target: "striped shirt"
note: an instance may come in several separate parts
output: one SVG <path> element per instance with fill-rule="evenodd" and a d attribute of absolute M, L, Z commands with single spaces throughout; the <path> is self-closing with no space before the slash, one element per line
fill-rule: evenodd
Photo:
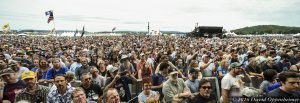
<path fill-rule="evenodd" d="M 17 94 L 15 98 L 15 102 L 17 102 L 23 100 L 29 101 L 31 103 L 38 103 L 42 102 L 45 103 L 47 102 L 47 98 L 46 98 L 49 92 L 49 88 L 41 85 L 37 85 L 37 92 L 36 90 L 35 94 L 31 94 L 28 92 L 28 88 L 23 89 L 20 93 Z"/>

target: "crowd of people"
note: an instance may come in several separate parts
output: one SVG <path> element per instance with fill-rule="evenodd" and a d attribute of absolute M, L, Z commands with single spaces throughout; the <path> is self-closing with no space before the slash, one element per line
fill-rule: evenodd
<path fill-rule="evenodd" d="M 136 103 L 215 103 L 219 102 L 224 103 L 239 103 L 246 102 L 244 98 L 256 97 L 275 98 L 284 98 L 290 102 L 299 102 L 300 94 L 300 40 L 296 38 L 291 39 L 283 37 L 279 38 L 262 37 L 240 38 L 208 38 L 173 36 L 138 36 L 127 35 L 123 36 L 99 36 L 71 37 L 44 37 L 30 36 L 26 37 L 14 36 L 1 36 L 0 41 L 0 95 L 1 103 L 114 103 L 125 102 Z M 142 83 L 142 91 L 134 94 L 131 89 L 138 88 L 137 83 Z M 217 97 L 216 89 L 220 89 L 220 97 Z M 212 82 L 211 77 L 215 78 L 218 83 Z M 275 101 L 275 99 L 268 99 Z"/>

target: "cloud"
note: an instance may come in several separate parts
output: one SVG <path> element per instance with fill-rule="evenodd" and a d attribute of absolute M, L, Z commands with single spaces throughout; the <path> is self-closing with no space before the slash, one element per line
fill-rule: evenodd
<path fill-rule="evenodd" d="M 150 21 L 151 28 L 163 30 L 184 31 L 189 31 L 194 28 L 196 21 L 199 25 L 216 26 L 222 26 L 226 29 L 234 29 L 248 26 L 270 24 L 293 26 L 300 26 L 300 1 L 298 0 L 110 0 L 106 1 L 98 0 L 53 0 L 49 1 L 39 0 L 40 1 L 32 0 L 4 0 L 0 5 L 2 8 L 0 11 L 0 26 L 8 22 L 15 28 L 20 29 L 26 28 L 35 29 L 47 29 L 51 28 L 51 23 L 50 25 L 45 22 L 47 18 L 43 13 L 48 10 L 53 10 L 56 22 L 56 27 L 59 29 L 68 29 L 72 30 L 75 28 L 79 28 L 83 25 L 87 25 L 87 30 L 92 31 L 97 31 L 110 30 L 112 27 L 117 26 L 119 30 L 146 30 L 147 22 Z"/>

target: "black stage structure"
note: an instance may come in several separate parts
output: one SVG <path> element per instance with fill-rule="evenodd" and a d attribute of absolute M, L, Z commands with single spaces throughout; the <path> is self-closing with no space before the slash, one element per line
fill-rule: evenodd
<path fill-rule="evenodd" d="M 195 29 L 186 36 L 197 37 L 202 37 L 209 38 L 216 37 L 223 38 L 223 27 L 213 26 L 197 26 L 199 27 L 195 27 Z"/>

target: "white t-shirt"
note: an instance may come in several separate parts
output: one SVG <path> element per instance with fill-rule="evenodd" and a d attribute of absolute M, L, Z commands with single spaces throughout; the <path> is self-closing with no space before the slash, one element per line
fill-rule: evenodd
<path fill-rule="evenodd" d="M 223 78 L 221 81 L 221 88 L 227 90 L 229 90 L 229 97 L 241 97 L 242 95 L 240 85 L 238 84 L 238 80 L 241 80 L 241 76 L 239 75 L 235 77 L 234 77 L 229 73 L 227 73 Z"/>
<path fill-rule="evenodd" d="M 150 91 L 150 94 L 149 95 L 145 95 L 144 92 L 145 91 L 141 92 L 138 96 L 138 100 L 143 103 L 146 103 L 149 97 L 154 97 L 158 94 L 154 91 Z"/>
<path fill-rule="evenodd" d="M 212 71 L 215 65 L 214 63 L 210 63 L 209 66 L 202 71 L 201 70 L 203 77 L 212 77 Z M 200 62 L 199 64 L 199 68 L 200 67 L 205 64 L 204 62 Z"/>

